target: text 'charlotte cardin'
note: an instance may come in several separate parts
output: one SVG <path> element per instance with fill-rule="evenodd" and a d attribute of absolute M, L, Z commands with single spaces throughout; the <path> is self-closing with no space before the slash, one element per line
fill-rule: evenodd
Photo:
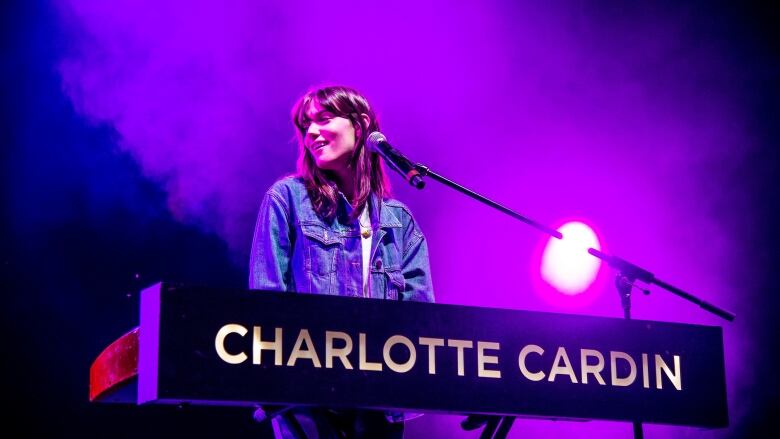
<path fill-rule="evenodd" d="M 664 375 L 677 391 L 682 391 L 682 376 L 679 355 L 672 355 L 671 368 L 661 355 L 642 353 L 638 362 L 629 354 L 618 351 L 611 351 L 606 355 L 598 350 L 583 348 L 579 349 L 579 363 L 573 363 L 565 347 L 557 347 L 551 362 L 541 346 L 527 343 L 518 353 L 517 360 L 520 375 L 530 381 L 545 381 L 567 380 L 573 384 L 595 382 L 601 385 L 623 387 L 633 385 L 641 373 L 642 388 L 650 388 L 650 362 L 652 358 L 655 389 L 662 389 Z M 418 337 L 416 343 L 404 335 L 393 335 L 386 339 L 382 346 L 381 361 L 368 360 L 367 334 L 360 332 L 358 336 L 357 359 L 357 370 L 382 372 L 386 368 L 397 373 L 407 373 L 416 366 L 418 346 L 427 352 L 427 372 L 431 375 L 437 375 L 437 356 L 447 356 L 448 362 L 455 354 L 458 376 L 466 376 L 466 355 L 476 355 L 476 377 L 500 379 L 502 375 L 499 365 L 500 344 L 496 342 L 428 337 Z M 316 368 L 327 368 L 341 367 L 347 370 L 354 370 L 355 353 L 353 337 L 345 332 L 325 330 L 323 346 L 318 350 L 308 329 L 300 329 L 293 346 L 284 361 L 283 328 L 277 327 L 273 329 L 273 337 L 263 336 L 262 326 L 252 326 L 251 356 L 253 364 L 262 364 L 264 350 L 267 358 L 273 353 L 273 366 L 295 367 L 301 362 L 308 362 Z M 225 345 L 228 336 L 246 337 L 250 330 L 239 324 L 231 323 L 221 327 L 215 336 L 215 349 L 220 359 L 229 364 L 242 364 L 250 358 L 245 351 L 229 352 Z M 406 355 L 397 355 L 398 350 L 406 350 Z M 529 366 L 529 357 L 534 359 L 530 361 L 536 368 Z M 578 374 L 573 364 L 578 366 Z"/>

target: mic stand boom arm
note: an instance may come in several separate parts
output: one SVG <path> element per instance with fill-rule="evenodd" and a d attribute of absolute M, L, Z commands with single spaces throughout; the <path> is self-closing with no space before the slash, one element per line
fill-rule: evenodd
<path fill-rule="evenodd" d="M 734 321 L 735 314 L 722 309 L 676 287 L 656 278 L 653 274 L 636 265 L 615 256 L 609 255 L 589 247 L 588 253 L 604 261 L 611 267 L 617 270 L 631 283 L 636 280 L 649 284 L 654 284 L 693 303 L 710 312 L 729 321 Z M 429 176 L 433 179 L 477 200 L 558 239 L 562 239 L 562 234 L 558 231 L 530 219 L 444 177 L 432 171 L 428 167 L 418 163 L 414 168 L 424 177 Z"/>
<path fill-rule="evenodd" d="M 535 221 L 520 214 L 495 202 L 430 170 L 428 167 L 418 163 L 414 168 L 424 177 L 429 176 L 433 179 L 441 183 L 483 203 L 545 233 L 558 239 L 564 238 L 560 232 Z"/>

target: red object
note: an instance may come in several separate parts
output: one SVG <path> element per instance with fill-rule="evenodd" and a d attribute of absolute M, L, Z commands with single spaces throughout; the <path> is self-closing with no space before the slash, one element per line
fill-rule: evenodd
<path fill-rule="evenodd" d="M 91 402 L 98 401 L 119 388 L 128 381 L 138 376 L 139 328 L 135 328 L 105 348 L 93 363 L 90 369 L 90 377 L 89 398 Z"/>

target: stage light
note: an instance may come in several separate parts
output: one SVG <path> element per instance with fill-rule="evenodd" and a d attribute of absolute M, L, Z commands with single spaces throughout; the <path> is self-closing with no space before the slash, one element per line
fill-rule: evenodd
<path fill-rule="evenodd" d="M 543 251 L 541 262 L 541 276 L 543 280 L 558 291 L 568 295 L 577 295 L 587 290 L 594 282 L 599 272 L 601 261 L 586 252 L 589 247 L 601 250 L 599 240 L 595 232 L 588 225 L 574 220 L 563 225 L 558 230 L 564 235 L 562 240 L 550 238 Z"/>

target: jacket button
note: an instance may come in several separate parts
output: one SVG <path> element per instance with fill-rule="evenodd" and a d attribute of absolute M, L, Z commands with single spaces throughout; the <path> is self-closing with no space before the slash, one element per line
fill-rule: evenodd
<path fill-rule="evenodd" d="M 377 260 L 375 263 L 375 269 L 380 270 L 382 267 L 382 262 L 381 260 Z"/>

